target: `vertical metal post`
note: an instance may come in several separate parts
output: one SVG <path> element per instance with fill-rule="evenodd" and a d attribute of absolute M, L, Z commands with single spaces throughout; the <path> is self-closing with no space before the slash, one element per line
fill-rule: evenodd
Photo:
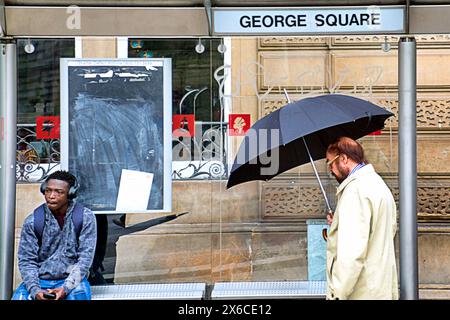
<path fill-rule="evenodd" d="M 0 0 L 0 37 L 3 37 L 6 33 L 6 26 L 5 15 L 4 0 Z"/>
<path fill-rule="evenodd" d="M 13 282 L 14 266 L 14 247 L 15 243 L 14 239 L 15 225 L 16 171 L 15 164 L 16 154 L 16 116 L 17 110 L 16 105 L 17 101 L 16 92 L 17 83 L 16 78 L 16 44 L 0 42 L 0 182 L 0 286 L 0 299 L 6 300 L 11 298 Z"/>
<path fill-rule="evenodd" d="M 400 298 L 406 300 L 418 300 L 418 270 L 417 209 L 416 205 L 417 197 L 416 191 L 417 187 L 416 142 L 416 43 L 414 37 L 404 37 L 399 40 L 398 53 L 399 113 L 398 151 L 399 163 L 399 199 L 400 221 L 399 235 L 400 237 Z"/>

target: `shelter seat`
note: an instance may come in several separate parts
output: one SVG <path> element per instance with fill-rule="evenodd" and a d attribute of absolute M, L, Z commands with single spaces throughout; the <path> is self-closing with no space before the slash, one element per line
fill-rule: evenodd
<path fill-rule="evenodd" d="M 297 299 L 326 299 L 326 281 L 275 281 L 271 282 L 267 282 L 219 282 L 215 284 L 211 294 L 211 299 L 260 299 L 271 298 L 282 299 L 286 298 Z"/>
<path fill-rule="evenodd" d="M 142 284 L 121 284 L 113 285 L 91 286 L 92 300 L 177 300 L 181 299 L 200 300 L 205 298 L 206 284 L 204 283 L 165 283 L 151 284 L 144 283 Z"/>

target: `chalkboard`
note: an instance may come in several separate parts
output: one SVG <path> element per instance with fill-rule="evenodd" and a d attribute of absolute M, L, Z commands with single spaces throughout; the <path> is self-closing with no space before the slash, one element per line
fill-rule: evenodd
<path fill-rule="evenodd" d="M 122 169 L 154 173 L 153 182 L 146 210 L 121 210 L 120 213 L 144 212 L 171 212 L 171 119 L 172 115 L 171 78 L 171 59 L 61 59 L 61 167 L 71 172 L 79 179 L 80 187 L 77 200 L 97 213 L 119 213 L 116 209 L 116 204 Z"/>

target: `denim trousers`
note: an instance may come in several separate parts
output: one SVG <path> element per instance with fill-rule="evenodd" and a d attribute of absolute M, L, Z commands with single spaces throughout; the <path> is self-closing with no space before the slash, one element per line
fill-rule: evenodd
<path fill-rule="evenodd" d="M 86 278 L 84 278 L 77 287 L 72 290 L 65 298 L 65 300 L 91 300 L 91 289 L 89 284 Z M 33 300 L 34 298 L 30 296 L 30 295 L 23 282 L 22 282 L 16 290 L 13 295 L 11 299 L 14 300 Z M 63 286 L 65 279 L 59 280 L 46 280 L 40 279 L 39 281 L 42 290 L 58 288 Z"/>

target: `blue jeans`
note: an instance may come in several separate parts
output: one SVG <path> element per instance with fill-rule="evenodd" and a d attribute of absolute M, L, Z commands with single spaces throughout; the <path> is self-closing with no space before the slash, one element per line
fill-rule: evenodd
<path fill-rule="evenodd" d="M 86 278 L 84 278 L 77 287 L 72 290 L 65 298 L 65 300 L 91 300 L 91 289 L 89 284 Z M 22 282 L 16 290 L 13 295 L 11 299 L 14 300 L 33 300 L 33 297 L 31 297 L 23 282 Z M 47 289 L 51 289 L 63 286 L 65 280 L 45 280 L 39 279 L 40 283 L 41 289 L 45 290 Z"/>

